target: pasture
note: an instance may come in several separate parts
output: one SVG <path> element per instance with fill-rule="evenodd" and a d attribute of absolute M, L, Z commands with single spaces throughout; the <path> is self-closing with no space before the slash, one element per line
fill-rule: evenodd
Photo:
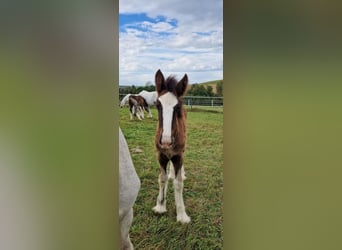
<path fill-rule="evenodd" d="M 158 184 L 159 166 L 154 145 L 154 139 L 157 123 L 157 111 L 154 107 L 150 108 L 154 118 L 146 118 L 140 122 L 137 118 L 130 122 L 129 107 L 119 108 L 119 124 L 126 138 L 136 170 L 141 181 L 141 188 L 134 206 L 134 218 L 130 233 L 131 239 L 135 249 L 222 249 L 223 243 L 223 150 L 223 117 L 222 108 L 202 109 L 187 109 L 187 141 L 184 162 L 185 172 L 187 178 L 184 182 L 184 201 L 187 213 L 191 218 L 191 223 L 183 225 L 176 222 L 176 212 L 173 185 L 169 182 L 167 197 L 167 212 L 161 215 L 155 214 L 151 208 L 155 206 L 159 188 Z"/>

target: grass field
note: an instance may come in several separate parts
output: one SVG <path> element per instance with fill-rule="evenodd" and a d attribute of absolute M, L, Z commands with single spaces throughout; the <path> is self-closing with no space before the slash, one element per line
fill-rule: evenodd
<path fill-rule="evenodd" d="M 187 146 L 185 154 L 184 165 L 187 178 L 184 183 L 184 200 L 187 212 L 192 221 L 186 226 L 176 222 L 176 214 L 172 181 L 169 185 L 167 199 L 167 212 L 162 215 L 156 215 L 151 208 L 155 206 L 159 188 L 158 183 L 159 167 L 154 146 L 154 137 L 157 121 L 157 110 L 152 108 L 153 118 L 146 118 L 142 121 L 137 120 L 129 121 L 129 108 L 120 108 L 120 126 L 126 138 L 136 170 L 141 180 L 141 188 L 134 207 L 134 218 L 130 235 L 136 249 L 222 249 L 223 241 L 222 231 L 223 221 L 222 209 L 223 185 L 223 116 L 222 109 L 211 112 L 199 109 L 188 110 L 187 126 L 188 132 Z"/>

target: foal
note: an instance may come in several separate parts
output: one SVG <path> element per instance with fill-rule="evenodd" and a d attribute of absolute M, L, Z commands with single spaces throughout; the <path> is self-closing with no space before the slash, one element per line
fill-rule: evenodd
<path fill-rule="evenodd" d="M 141 119 L 144 118 L 144 109 L 148 112 L 150 112 L 149 107 L 146 101 L 142 96 L 138 95 L 130 95 L 128 100 L 130 108 L 130 118 L 132 121 L 133 117 L 133 116 L 137 116 L 139 120 L 143 120 Z"/>
<path fill-rule="evenodd" d="M 140 93 L 139 91 L 139 95 L 143 97 L 146 101 L 149 106 L 155 106 L 157 98 L 157 92 L 155 91 L 150 92 L 143 90 Z M 150 110 L 146 110 L 148 114 L 147 117 L 148 117 L 152 118 L 152 114 Z"/>
<path fill-rule="evenodd" d="M 157 198 L 157 203 L 153 210 L 158 213 L 162 213 L 166 212 L 166 198 L 168 179 L 167 181 L 166 172 L 167 165 L 171 160 L 169 179 L 173 179 L 177 217 L 177 221 L 184 223 L 190 223 L 190 218 L 186 213 L 183 198 L 183 181 L 185 178 L 183 163 L 183 155 L 185 150 L 186 136 L 186 113 L 181 98 L 187 92 L 188 82 L 188 78 L 186 74 L 184 76 L 178 83 L 175 78 L 170 76 L 165 80 L 162 73 L 159 69 L 156 73 L 155 78 L 156 89 L 158 94 L 156 105 L 158 112 L 158 123 L 155 138 L 155 144 L 157 151 L 158 160 L 160 165 L 160 172 L 158 181 L 159 185 L 159 194 Z"/>

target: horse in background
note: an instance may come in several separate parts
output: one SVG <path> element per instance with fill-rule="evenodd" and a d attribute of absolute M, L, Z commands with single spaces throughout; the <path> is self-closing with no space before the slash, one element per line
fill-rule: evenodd
<path fill-rule="evenodd" d="M 162 213 L 166 212 L 166 199 L 168 179 L 169 179 L 173 180 L 177 217 L 177 221 L 184 223 L 190 223 L 190 218 L 186 213 L 183 198 L 183 182 L 185 179 L 185 175 L 183 163 L 183 157 L 185 149 L 186 139 L 186 112 L 183 105 L 181 97 L 186 93 L 188 85 L 188 78 L 186 74 L 184 76 L 179 82 L 172 76 L 170 76 L 165 80 L 162 73 L 159 69 L 156 73 L 155 78 L 156 89 L 158 94 L 156 105 L 158 112 L 158 120 L 155 138 L 155 146 L 157 150 L 157 154 L 160 167 L 160 172 L 158 180 L 159 186 L 159 192 L 156 205 L 153 210 L 158 213 Z M 169 175 L 167 180 L 167 165 L 171 161 Z"/>
<path fill-rule="evenodd" d="M 133 116 L 139 117 L 137 118 L 141 121 L 144 117 L 144 109 L 148 111 L 150 114 L 150 110 L 149 107 L 144 98 L 138 95 L 130 95 L 128 99 L 129 100 L 130 114 L 130 120 L 133 120 Z"/>
<path fill-rule="evenodd" d="M 149 107 L 150 106 L 155 106 L 156 104 L 157 99 L 158 95 L 157 97 L 157 92 L 155 91 L 150 92 L 143 90 L 138 94 L 138 95 L 142 96 L 146 101 Z M 152 114 L 149 108 L 148 110 L 145 109 L 148 114 L 147 117 L 148 117 L 152 118 Z"/>
<path fill-rule="evenodd" d="M 126 140 L 120 128 L 119 129 L 119 212 L 120 234 L 120 250 L 129 250 L 134 249 L 130 239 L 129 232 L 133 219 L 133 206 L 137 197 L 141 185 L 140 180 L 135 170 L 128 147 Z"/>
<path fill-rule="evenodd" d="M 157 99 L 157 92 L 155 91 L 150 92 L 145 90 L 140 91 L 137 95 L 141 96 L 145 99 L 148 106 L 155 106 Z M 128 94 L 121 100 L 120 105 L 121 108 L 128 104 L 129 98 L 129 97 L 134 94 Z M 151 117 L 152 119 L 152 114 L 149 108 L 147 109 L 145 109 L 148 114 L 147 117 Z"/>
<path fill-rule="evenodd" d="M 146 101 L 149 106 L 154 106 L 156 105 L 157 97 L 158 99 L 157 91 L 147 92 L 149 91 L 142 90 L 138 95 L 142 96 Z"/>

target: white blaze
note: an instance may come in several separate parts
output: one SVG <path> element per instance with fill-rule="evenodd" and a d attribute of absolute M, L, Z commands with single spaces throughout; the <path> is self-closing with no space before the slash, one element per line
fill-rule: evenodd
<path fill-rule="evenodd" d="M 161 139 L 161 143 L 171 143 L 172 120 L 173 117 L 174 107 L 178 102 L 178 101 L 175 95 L 169 92 L 159 97 L 159 100 L 162 106 L 163 127 L 162 137 Z"/>

